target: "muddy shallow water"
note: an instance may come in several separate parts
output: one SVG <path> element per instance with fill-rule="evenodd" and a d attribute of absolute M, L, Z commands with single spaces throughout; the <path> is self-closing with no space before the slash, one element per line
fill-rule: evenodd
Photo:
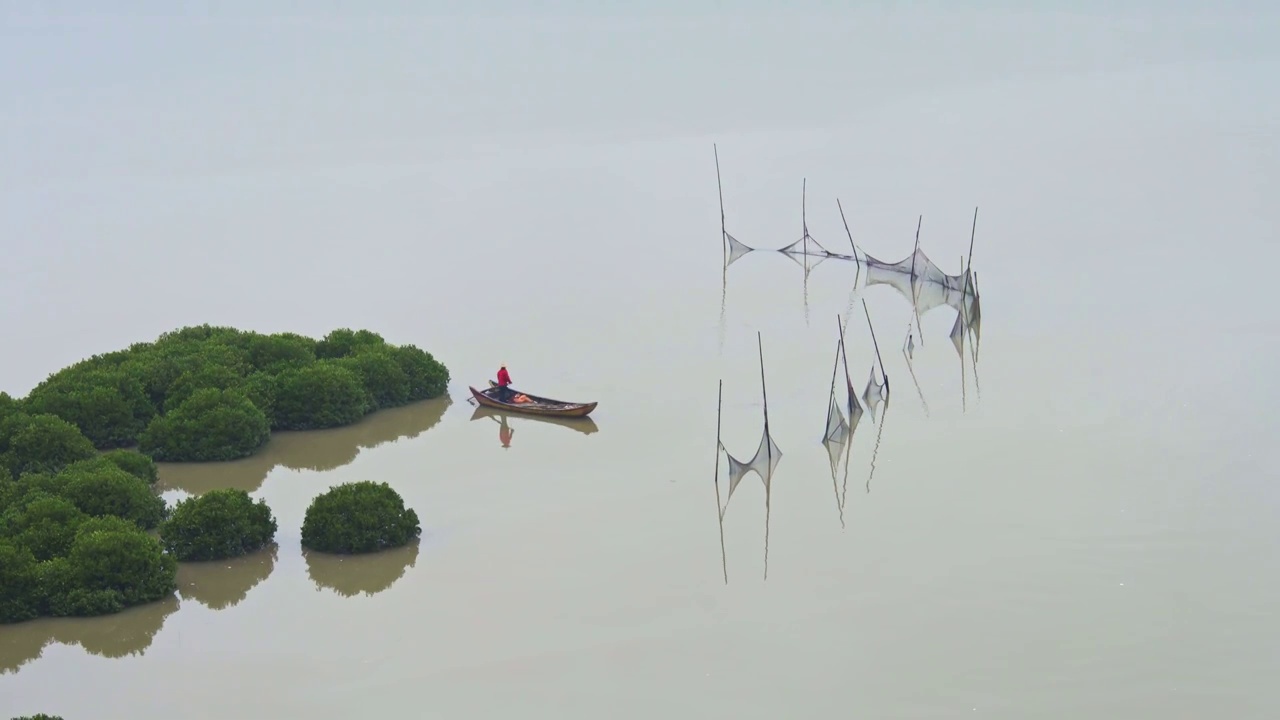
<path fill-rule="evenodd" d="M 175 598 L 102 619 L 44 620 L 0 629 L 0 716 L 43 711 L 71 717 L 346 717 L 380 711 L 428 717 L 505 717 L 531 708 L 568 717 L 1081 717 L 1272 717 L 1280 708 L 1269 691 L 1280 643 L 1276 459 L 1262 448 L 1275 425 L 1278 324 L 1265 297 L 1265 269 L 1277 265 L 1277 95 L 1248 80 L 1276 71 L 1274 59 L 1034 72 L 885 96 L 846 119 L 705 136 L 696 128 L 596 141 L 499 135 L 487 145 L 386 146 L 361 135 L 368 160 L 211 170 L 172 164 L 120 176 L 44 179 L 7 198 L 11 263 L 3 298 L 43 297 L 41 304 L 3 304 L 6 344 L 24 351 L 4 361 L 3 389 L 18 394 L 72 360 L 198 322 L 320 335 L 337 326 L 365 327 L 430 350 L 452 369 L 451 397 L 377 414 L 348 429 L 276 435 L 260 455 L 236 463 L 162 467 L 166 498 L 236 486 L 268 501 L 280 523 L 275 546 L 241 560 L 182 567 Z M 890 261 L 909 255 L 921 212 L 920 247 L 949 274 L 959 272 L 979 205 L 973 262 L 981 292 L 982 331 L 957 350 L 948 337 L 956 311 L 941 306 L 916 319 L 907 298 L 837 259 L 806 269 L 774 251 L 801 236 L 801 178 L 806 179 L 808 231 L 830 250 L 848 251 L 837 196 L 860 249 Z M 413 546 L 374 556 L 342 559 L 302 552 L 298 532 L 309 500 L 334 483 L 363 478 L 392 483 L 422 518 L 424 536 Z M 861 308 L 865 298 L 892 389 L 888 406 L 861 420 L 835 474 L 822 442 L 839 316 L 846 317 L 850 375 L 860 391 L 877 356 Z M 783 454 L 768 490 L 752 475 L 737 487 L 720 523 L 715 503 L 717 384 L 723 380 L 722 442 L 736 458 L 753 454 L 763 426 L 757 331 L 763 348 L 770 431 Z M 506 361 L 518 389 L 570 400 L 599 400 L 589 425 L 479 412 L 465 399 Z M 719 147 L 729 233 L 758 250 L 723 268 L 711 142 Z"/>

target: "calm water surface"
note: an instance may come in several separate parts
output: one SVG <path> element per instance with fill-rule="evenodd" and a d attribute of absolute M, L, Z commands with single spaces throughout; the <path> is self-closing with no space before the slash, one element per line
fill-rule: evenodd
<path fill-rule="evenodd" d="M 4 345 L 2 388 L 17 395 L 73 360 L 197 322 L 320 335 L 337 326 L 365 327 L 434 352 L 454 373 L 450 397 L 378 414 L 349 429 L 276 435 L 260 455 L 236 463 L 163 467 L 166 498 L 236 486 L 268 501 L 280 524 L 275 546 L 237 561 L 183 565 L 175 598 L 102 619 L 44 620 L 0 628 L 0 716 L 43 711 L 71 717 L 349 717 L 377 711 L 425 717 L 508 717 L 533 710 L 564 717 L 1266 718 L 1280 713 L 1271 685 L 1280 665 L 1279 462 L 1265 448 L 1275 426 L 1277 337 L 1266 270 L 1279 263 L 1280 101 L 1259 79 L 1280 71 L 1274 58 L 1195 58 L 1114 68 L 1071 68 L 882 94 L 847 117 L 714 134 L 647 125 L 638 137 L 570 140 L 494 133 L 488 141 L 386 146 L 371 135 L 345 149 L 374 159 L 216 168 L 179 163 L 22 183 L 6 174 Z M 848 250 L 836 198 L 861 249 L 888 261 L 909 255 L 921 212 L 920 246 L 948 273 L 959 272 L 979 205 L 974 263 L 982 296 L 982 330 L 958 351 L 947 336 L 956 312 L 945 305 L 916 319 L 909 300 L 885 284 L 867 287 L 853 264 L 830 260 L 808 270 L 775 252 L 753 252 L 723 270 L 712 143 L 719 147 L 729 231 L 747 245 L 778 249 L 801 236 L 801 181 L 806 178 L 808 230 L 829 250 Z M 361 479 L 391 482 L 423 519 L 421 542 L 380 556 L 343 559 L 302 552 L 298 532 L 309 500 L 332 484 Z M 892 387 L 889 405 L 862 419 L 835 472 L 822 442 L 838 317 L 846 318 L 850 374 L 860 390 L 876 357 L 861 302 L 865 299 Z M 601 405 L 585 426 L 476 411 L 465 399 L 506 361 L 518 388 Z M 762 340 L 771 433 L 783 454 L 768 491 L 754 475 L 739 485 L 719 522 L 715 478 L 717 384 L 723 380 L 722 442 L 739 459 L 754 453 L 763 424 L 757 332 Z"/>

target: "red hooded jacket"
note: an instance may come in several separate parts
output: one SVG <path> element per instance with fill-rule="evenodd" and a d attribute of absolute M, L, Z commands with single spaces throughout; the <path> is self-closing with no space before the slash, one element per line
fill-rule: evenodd
<path fill-rule="evenodd" d="M 506 367 L 501 367 L 497 374 L 497 381 L 500 386 L 507 386 L 511 384 L 511 379 Z"/>

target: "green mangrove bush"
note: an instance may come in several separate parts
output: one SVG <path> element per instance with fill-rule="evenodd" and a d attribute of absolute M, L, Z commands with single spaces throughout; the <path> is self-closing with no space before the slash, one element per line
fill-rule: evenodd
<path fill-rule="evenodd" d="M 160 525 L 159 534 L 165 550 L 181 561 L 200 561 L 224 559 L 241 556 L 261 548 L 273 539 L 277 528 L 276 520 L 263 500 L 254 502 L 243 489 L 218 489 L 177 503 L 170 516 Z"/>
<path fill-rule="evenodd" d="M 306 511 L 301 531 L 301 543 L 303 547 L 321 552 L 351 554 L 372 552 L 405 545 L 421 533 L 418 517 L 414 510 L 405 507 L 402 497 L 385 482 L 360 481 L 337 485 L 314 499 Z"/>
<path fill-rule="evenodd" d="M 273 413 L 273 427 L 285 430 L 303 430 L 327 428 L 351 424 L 365 415 L 372 409 L 370 395 L 357 373 L 333 360 L 323 360 L 309 366 L 286 371 L 279 376 L 275 390 Z"/>
<path fill-rule="evenodd" d="M 107 450 L 136 446 L 161 462 L 228 460 L 252 454 L 264 444 L 271 431 L 327 428 L 354 423 L 370 412 L 445 394 L 450 371 L 432 355 L 412 345 L 392 346 L 381 335 L 367 330 L 335 329 L 319 340 L 292 333 L 267 334 L 220 326 L 202 325 L 181 328 L 127 348 L 90 357 L 49 376 L 21 401 L 0 393 L 0 460 L 15 476 L 28 472 L 56 472 L 67 463 L 87 457 L 86 449 Z M 5 456 L 7 441 L 46 444 L 45 454 L 19 453 L 32 458 L 32 466 L 15 467 Z M 30 426 L 32 418 L 43 418 L 28 436 L 5 439 L 4 425 L 17 416 L 19 425 Z M 51 425 L 52 417 L 79 430 L 75 434 Z M 140 464 L 123 469 L 148 473 Z"/>
<path fill-rule="evenodd" d="M 103 459 L 114 464 L 121 469 L 151 485 L 155 484 L 158 480 L 158 468 L 152 458 L 139 452 L 129 450 L 117 449 L 101 454 Z"/>
<path fill-rule="evenodd" d="M 161 461 L 224 461 L 250 456 L 269 440 L 270 424 L 265 414 L 244 394 L 238 390 L 206 387 L 195 391 L 170 412 L 153 419 L 139 439 L 139 450 Z"/>
<path fill-rule="evenodd" d="M 5 466 L 0 472 L 0 623 L 18 622 L 42 616 L 95 615 L 116 612 L 130 606 L 161 599 L 176 590 L 176 562 L 148 532 L 165 517 L 165 503 L 153 490 L 154 466 L 150 459 L 131 451 L 117 450 L 99 455 L 88 440 L 72 424 L 52 416 L 11 413 L 0 424 L 0 440 Z"/>
<path fill-rule="evenodd" d="M 112 516 L 133 522 L 141 529 L 148 530 L 155 529 L 166 513 L 166 505 L 147 483 L 102 457 L 71 464 L 54 477 L 52 490 L 70 501 L 85 514 L 93 517 Z"/>
<path fill-rule="evenodd" d="M 0 464 L 4 465 L 12 476 L 19 477 L 25 473 L 56 472 L 74 462 L 95 457 L 97 453 L 92 442 L 72 423 L 53 415 L 29 415 L 18 411 L 0 421 Z"/>

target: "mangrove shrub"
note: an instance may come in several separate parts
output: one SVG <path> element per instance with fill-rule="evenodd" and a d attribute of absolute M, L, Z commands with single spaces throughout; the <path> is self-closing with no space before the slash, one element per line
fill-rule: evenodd
<path fill-rule="evenodd" d="M 154 601 L 169 595 L 176 589 L 176 560 L 163 553 L 158 541 L 129 521 L 111 516 L 88 519 L 81 523 L 67 555 L 40 562 L 36 567 L 36 587 L 35 608 L 40 616 L 90 616 L 114 613 L 127 607 Z"/>
<path fill-rule="evenodd" d="M 198 391 L 208 389 L 224 390 L 243 386 L 244 376 L 232 368 L 221 365 L 206 365 L 184 372 L 174 380 L 166 392 L 163 409 L 169 414 L 188 400 Z"/>
<path fill-rule="evenodd" d="M 121 449 L 104 452 L 101 457 L 105 460 L 151 485 L 158 481 L 158 468 L 152 458 L 139 452 Z"/>
<path fill-rule="evenodd" d="M 253 453 L 266 441 L 257 416 L 232 397 L 242 397 L 266 419 L 267 431 L 319 429 L 351 424 L 372 411 L 441 396 L 449 383 L 449 371 L 430 354 L 412 345 L 392 346 L 378 333 L 341 327 L 318 340 L 288 332 L 267 334 L 220 326 L 204 325 L 180 328 L 150 341 L 90 357 L 56 372 L 20 400 L 0 394 L 0 427 L 17 417 L 55 416 L 76 427 L 95 450 L 110 450 L 135 445 L 159 461 L 229 460 Z M 84 457 L 58 458 L 56 453 L 32 454 L 27 465 L 5 457 L 5 433 L 0 429 L 0 459 L 16 476 L 26 472 L 56 472 L 65 464 Z"/>
<path fill-rule="evenodd" d="M 386 345 L 385 339 L 380 335 L 374 332 L 366 330 L 353 330 L 346 328 L 340 328 L 330 332 L 318 343 L 315 349 L 317 357 L 323 359 L 335 359 L 349 356 L 361 349 L 376 347 L 382 347 Z"/>
<path fill-rule="evenodd" d="M 40 472 L 55 473 L 73 462 L 95 457 L 97 453 L 92 442 L 84 436 L 76 426 L 61 418 L 49 414 L 33 415 L 15 413 L 0 421 L 0 461 L 16 479 L 25 473 Z"/>
<path fill-rule="evenodd" d="M 111 448 L 132 445 L 146 424 L 155 414 L 156 410 L 139 379 L 117 367 L 82 367 L 73 372 L 53 376 L 32 390 L 25 402 L 26 410 L 32 414 L 53 414 L 74 424 L 99 448 Z"/>
<path fill-rule="evenodd" d="M 75 504 L 64 498 L 44 492 L 33 492 L 14 503 L 0 514 L 0 537 L 5 537 L 15 545 L 30 552 L 37 561 L 48 560 L 68 553 L 78 529 L 86 516 Z"/>
<path fill-rule="evenodd" d="M 409 401 L 410 383 L 409 376 L 386 348 L 378 347 L 369 349 L 361 349 L 357 353 L 340 359 L 336 362 L 352 370 L 359 378 L 374 409 L 383 409 L 403 405 Z"/>
<path fill-rule="evenodd" d="M 196 391 L 172 411 L 153 420 L 139 440 L 140 450 L 158 460 L 179 462 L 198 461 L 225 461 L 249 456 L 269 440 L 270 425 L 264 413 L 239 391 L 205 388 Z"/>
<path fill-rule="evenodd" d="M 86 515 L 97 517 L 109 515 L 133 522 L 141 529 L 155 529 L 166 513 L 165 501 L 156 494 L 147 483 L 102 457 L 71 464 L 55 477 L 53 491 L 72 502 Z"/>
<path fill-rule="evenodd" d="M 314 363 L 317 358 L 317 341 L 295 333 L 279 333 L 268 335 L 253 333 L 243 333 L 243 340 L 240 344 L 248 354 L 249 362 L 253 370 L 276 374 L 290 368 L 303 367 Z"/>
<path fill-rule="evenodd" d="M 179 501 L 168 518 L 160 525 L 159 534 L 165 550 L 181 561 L 199 561 L 223 559 L 241 556 L 261 548 L 273 539 L 278 526 L 268 506 L 261 500 L 254 502 L 243 489 L 219 489 L 210 491 L 200 496 Z"/>
<path fill-rule="evenodd" d="M 174 590 L 176 561 L 164 553 L 158 541 L 145 531 L 156 526 L 165 515 L 165 502 L 149 487 L 150 461 L 139 462 L 137 453 L 119 451 L 72 461 L 54 472 L 27 472 L 14 481 L 7 468 L 0 473 L 0 623 L 16 622 L 44 615 L 94 615 L 115 612 L 129 606 L 158 599 Z M 48 462 L 50 457 L 67 457 L 47 450 L 66 445 L 57 443 L 35 447 L 40 452 L 24 455 L 20 452 L 33 446 L 11 443 L 6 452 L 15 453 L 25 466 L 57 467 L 63 462 Z"/>
<path fill-rule="evenodd" d="M 8 538 L 0 538 L 0 623 L 19 622 L 37 617 L 39 613 L 39 593 L 36 569 L 37 562 L 31 552 L 16 545 Z"/>
<path fill-rule="evenodd" d="M 352 370 L 333 360 L 322 360 L 308 367 L 286 371 L 280 375 L 276 386 L 273 413 L 274 427 L 286 430 L 320 429 L 351 424 L 363 417 L 371 407 L 370 398 L 359 376 Z"/>
<path fill-rule="evenodd" d="M 405 507 L 402 497 L 385 482 L 359 481 L 339 485 L 316 497 L 306 511 L 301 531 L 301 543 L 304 548 L 331 553 L 365 553 L 404 545 L 421 534 L 419 519 L 414 510 Z"/>
<path fill-rule="evenodd" d="M 434 358 L 431 354 L 412 345 L 404 345 L 388 349 L 392 356 L 405 372 L 409 380 L 409 400 L 414 401 L 436 398 L 444 394 L 450 379 L 450 374 L 446 367 Z"/>

